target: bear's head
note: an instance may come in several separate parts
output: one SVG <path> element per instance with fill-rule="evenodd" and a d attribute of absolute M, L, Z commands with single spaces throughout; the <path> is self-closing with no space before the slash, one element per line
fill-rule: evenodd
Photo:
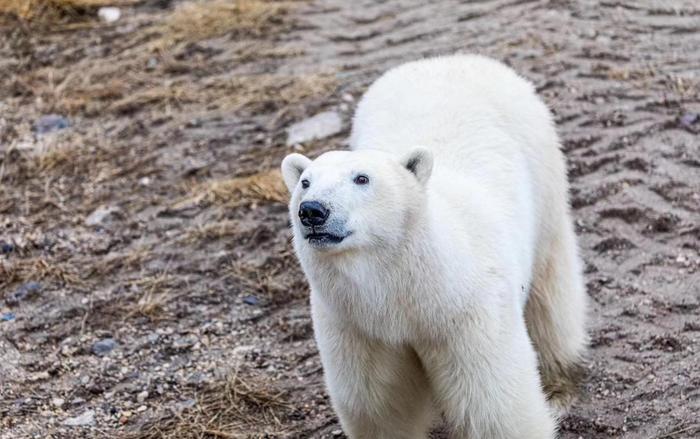
<path fill-rule="evenodd" d="M 422 209 L 426 184 L 432 171 L 433 162 L 431 152 L 422 148 L 418 148 L 399 158 L 383 151 L 366 149 L 353 151 L 333 151 L 325 153 L 313 161 L 300 154 L 290 154 L 283 161 L 281 167 L 284 180 L 291 193 L 290 213 L 297 250 L 333 254 L 395 247 L 402 242 L 417 210 Z"/>

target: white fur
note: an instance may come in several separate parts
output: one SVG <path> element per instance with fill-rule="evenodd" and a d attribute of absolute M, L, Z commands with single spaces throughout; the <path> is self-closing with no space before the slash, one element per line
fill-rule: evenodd
<path fill-rule="evenodd" d="M 358 105 L 348 152 L 327 152 L 312 162 L 296 153 L 287 157 L 281 168 L 292 195 L 290 206 L 296 252 L 310 284 L 314 326 L 330 396 L 346 433 L 352 438 L 425 438 L 435 414 L 441 412 L 456 438 L 550 438 L 555 436 L 556 419 L 543 391 L 537 363 L 554 383 L 579 361 L 585 346 L 585 297 L 568 204 L 564 160 L 548 109 L 535 94 L 532 85 L 498 62 L 479 56 L 451 56 L 412 62 L 389 71 L 372 85 Z M 337 245 L 311 245 L 297 215 L 301 201 L 320 201 L 330 208 L 328 230 L 348 237 Z M 353 180 L 359 173 L 369 177 L 368 185 L 358 185 Z M 305 190 L 298 181 L 305 179 L 311 184 Z"/>

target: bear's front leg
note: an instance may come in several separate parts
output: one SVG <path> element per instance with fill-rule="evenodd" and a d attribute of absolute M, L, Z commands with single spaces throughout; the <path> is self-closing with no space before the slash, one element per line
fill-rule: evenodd
<path fill-rule="evenodd" d="M 347 436 L 352 439 L 425 439 L 432 420 L 432 408 L 427 380 L 415 351 L 406 346 L 391 346 L 378 341 L 369 339 L 351 327 L 345 326 L 332 316 L 313 307 L 315 336 L 318 344 L 324 369 L 325 379 L 332 403 Z"/>
<path fill-rule="evenodd" d="M 464 328 L 456 327 L 446 341 L 424 344 L 417 349 L 433 388 L 435 399 L 443 413 L 455 439 L 551 439 L 555 437 L 556 422 L 547 405 L 538 374 L 536 356 L 525 331 L 524 322 L 520 321 L 512 328 L 498 328 L 499 334 L 475 334 L 474 327 Z"/>

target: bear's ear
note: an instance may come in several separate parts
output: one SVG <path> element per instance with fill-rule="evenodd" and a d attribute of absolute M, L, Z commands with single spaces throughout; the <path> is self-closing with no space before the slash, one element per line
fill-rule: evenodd
<path fill-rule="evenodd" d="M 311 163 L 311 160 L 303 155 L 296 153 L 292 153 L 285 157 L 281 165 L 281 170 L 284 181 L 290 193 L 293 191 L 301 175 L 309 164 Z"/>
<path fill-rule="evenodd" d="M 402 158 L 401 163 L 407 170 L 414 174 L 417 179 L 421 184 L 425 184 L 432 173 L 433 165 L 433 160 L 432 153 L 426 148 L 419 147 L 414 149 Z"/>

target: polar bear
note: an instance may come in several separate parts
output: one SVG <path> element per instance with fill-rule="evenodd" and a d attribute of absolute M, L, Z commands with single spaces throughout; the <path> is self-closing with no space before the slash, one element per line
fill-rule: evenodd
<path fill-rule="evenodd" d="M 580 362 L 587 343 L 585 324 L 586 298 L 568 200 L 565 163 L 549 110 L 536 95 L 532 85 L 503 64 L 482 56 L 459 55 L 414 61 L 388 71 L 371 86 L 358 104 L 351 135 L 351 151 L 329 151 L 312 161 L 301 154 L 290 154 L 282 162 L 282 175 L 292 195 L 290 205 L 295 250 L 310 285 L 313 323 L 330 399 L 349 438 L 425 438 L 436 415 L 441 414 L 455 438 L 553 438 L 556 433 L 556 407 L 565 406 L 574 394 Z"/>

